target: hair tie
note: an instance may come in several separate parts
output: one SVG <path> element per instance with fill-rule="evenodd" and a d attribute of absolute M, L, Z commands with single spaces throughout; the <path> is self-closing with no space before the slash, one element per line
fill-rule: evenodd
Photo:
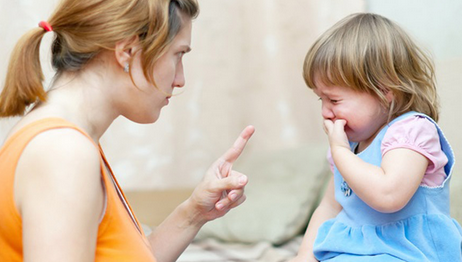
<path fill-rule="evenodd" d="M 53 29 L 51 25 L 47 22 L 46 21 L 42 21 L 37 24 L 47 32 L 53 31 Z"/>

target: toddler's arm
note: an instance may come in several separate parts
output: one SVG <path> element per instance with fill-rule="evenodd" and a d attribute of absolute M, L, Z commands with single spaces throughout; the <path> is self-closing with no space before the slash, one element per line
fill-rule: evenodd
<path fill-rule="evenodd" d="M 332 157 L 337 168 L 352 190 L 365 202 L 370 206 L 378 211 L 389 213 L 398 211 L 406 205 L 418 188 L 422 180 L 428 165 L 428 159 L 419 153 L 410 149 L 402 148 L 398 148 L 391 150 L 384 154 L 381 167 L 367 163 L 354 154 L 344 140 L 346 136 L 342 136 L 343 129 L 342 120 L 338 120 L 334 123 L 330 122 L 325 125 L 327 135 L 328 133 L 331 149 Z"/>
<path fill-rule="evenodd" d="M 298 253 L 296 257 L 289 261 L 291 262 L 312 261 L 317 261 L 314 256 L 313 251 L 313 247 L 314 241 L 316 237 L 318 229 L 320 225 L 329 219 L 333 218 L 340 212 L 342 208 L 335 199 L 334 192 L 334 180 L 332 176 L 329 182 L 328 186 L 321 202 L 313 214 L 311 218 Z"/>

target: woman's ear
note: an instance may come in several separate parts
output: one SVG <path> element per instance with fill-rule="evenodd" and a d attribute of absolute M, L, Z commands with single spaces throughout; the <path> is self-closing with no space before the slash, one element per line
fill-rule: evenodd
<path fill-rule="evenodd" d="M 134 57 L 134 56 L 139 49 L 139 40 L 138 36 L 134 36 L 134 37 L 117 42 L 115 46 L 115 57 L 117 62 L 121 67 L 126 69 L 127 65 L 131 65 L 131 62 Z"/>

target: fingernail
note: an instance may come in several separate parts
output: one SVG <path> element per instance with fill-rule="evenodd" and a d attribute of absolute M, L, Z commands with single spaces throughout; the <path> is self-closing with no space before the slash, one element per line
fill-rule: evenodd
<path fill-rule="evenodd" d="M 229 195 L 229 199 L 232 201 L 236 200 L 237 196 L 237 194 L 236 193 L 232 193 Z"/>
<path fill-rule="evenodd" d="M 224 205 L 221 203 L 217 203 L 216 206 L 217 209 L 220 210 L 222 209 Z"/>
<path fill-rule="evenodd" d="M 239 179 L 239 184 L 241 185 L 245 185 L 247 181 L 247 177 L 245 176 L 241 176 Z"/>

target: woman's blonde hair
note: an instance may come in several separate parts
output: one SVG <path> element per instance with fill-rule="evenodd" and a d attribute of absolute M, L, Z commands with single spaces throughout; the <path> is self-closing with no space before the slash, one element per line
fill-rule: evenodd
<path fill-rule="evenodd" d="M 53 29 L 55 36 L 52 46 L 52 65 L 56 71 L 56 77 L 67 71 L 80 71 L 91 59 L 104 50 L 113 50 L 117 42 L 137 36 L 140 41 L 143 72 L 146 79 L 155 85 L 152 74 L 156 61 L 165 53 L 173 39 L 181 29 L 183 16 L 192 19 L 198 15 L 199 9 L 197 0 L 62 0 L 48 21 Z M 16 116 L 24 114 L 26 107 L 34 102 L 46 100 L 46 93 L 43 87 L 44 77 L 42 71 L 39 52 L 41 40 L 46 31 L 38 27 L 31 30 L 20 39 L 13 50 L 10 60 L 4 87 L 0 96 L 0 117 Z"/>
<path fill-rule="evenodd" d="M 309 50 L 304 60 L 303 74 L 305 81 L 309 88 L 316 88 L 316 80 L 328 85 L 345 86 L 361 92 L 366 92 L 376 96 L 389 111 L 389 120 L 409 111 L 415 111 L 423 113 L 438 121 L 439 109 L 438 97 L 436 87 L 433 63 L 429 58 L 398 25 L 386 18 L 376 14 L 362 13 L 351 15 L 341 20 L 322 35 Z M 388 92 L 392 92 L 393 98 L 390 103 L 386 96 Z"/>

